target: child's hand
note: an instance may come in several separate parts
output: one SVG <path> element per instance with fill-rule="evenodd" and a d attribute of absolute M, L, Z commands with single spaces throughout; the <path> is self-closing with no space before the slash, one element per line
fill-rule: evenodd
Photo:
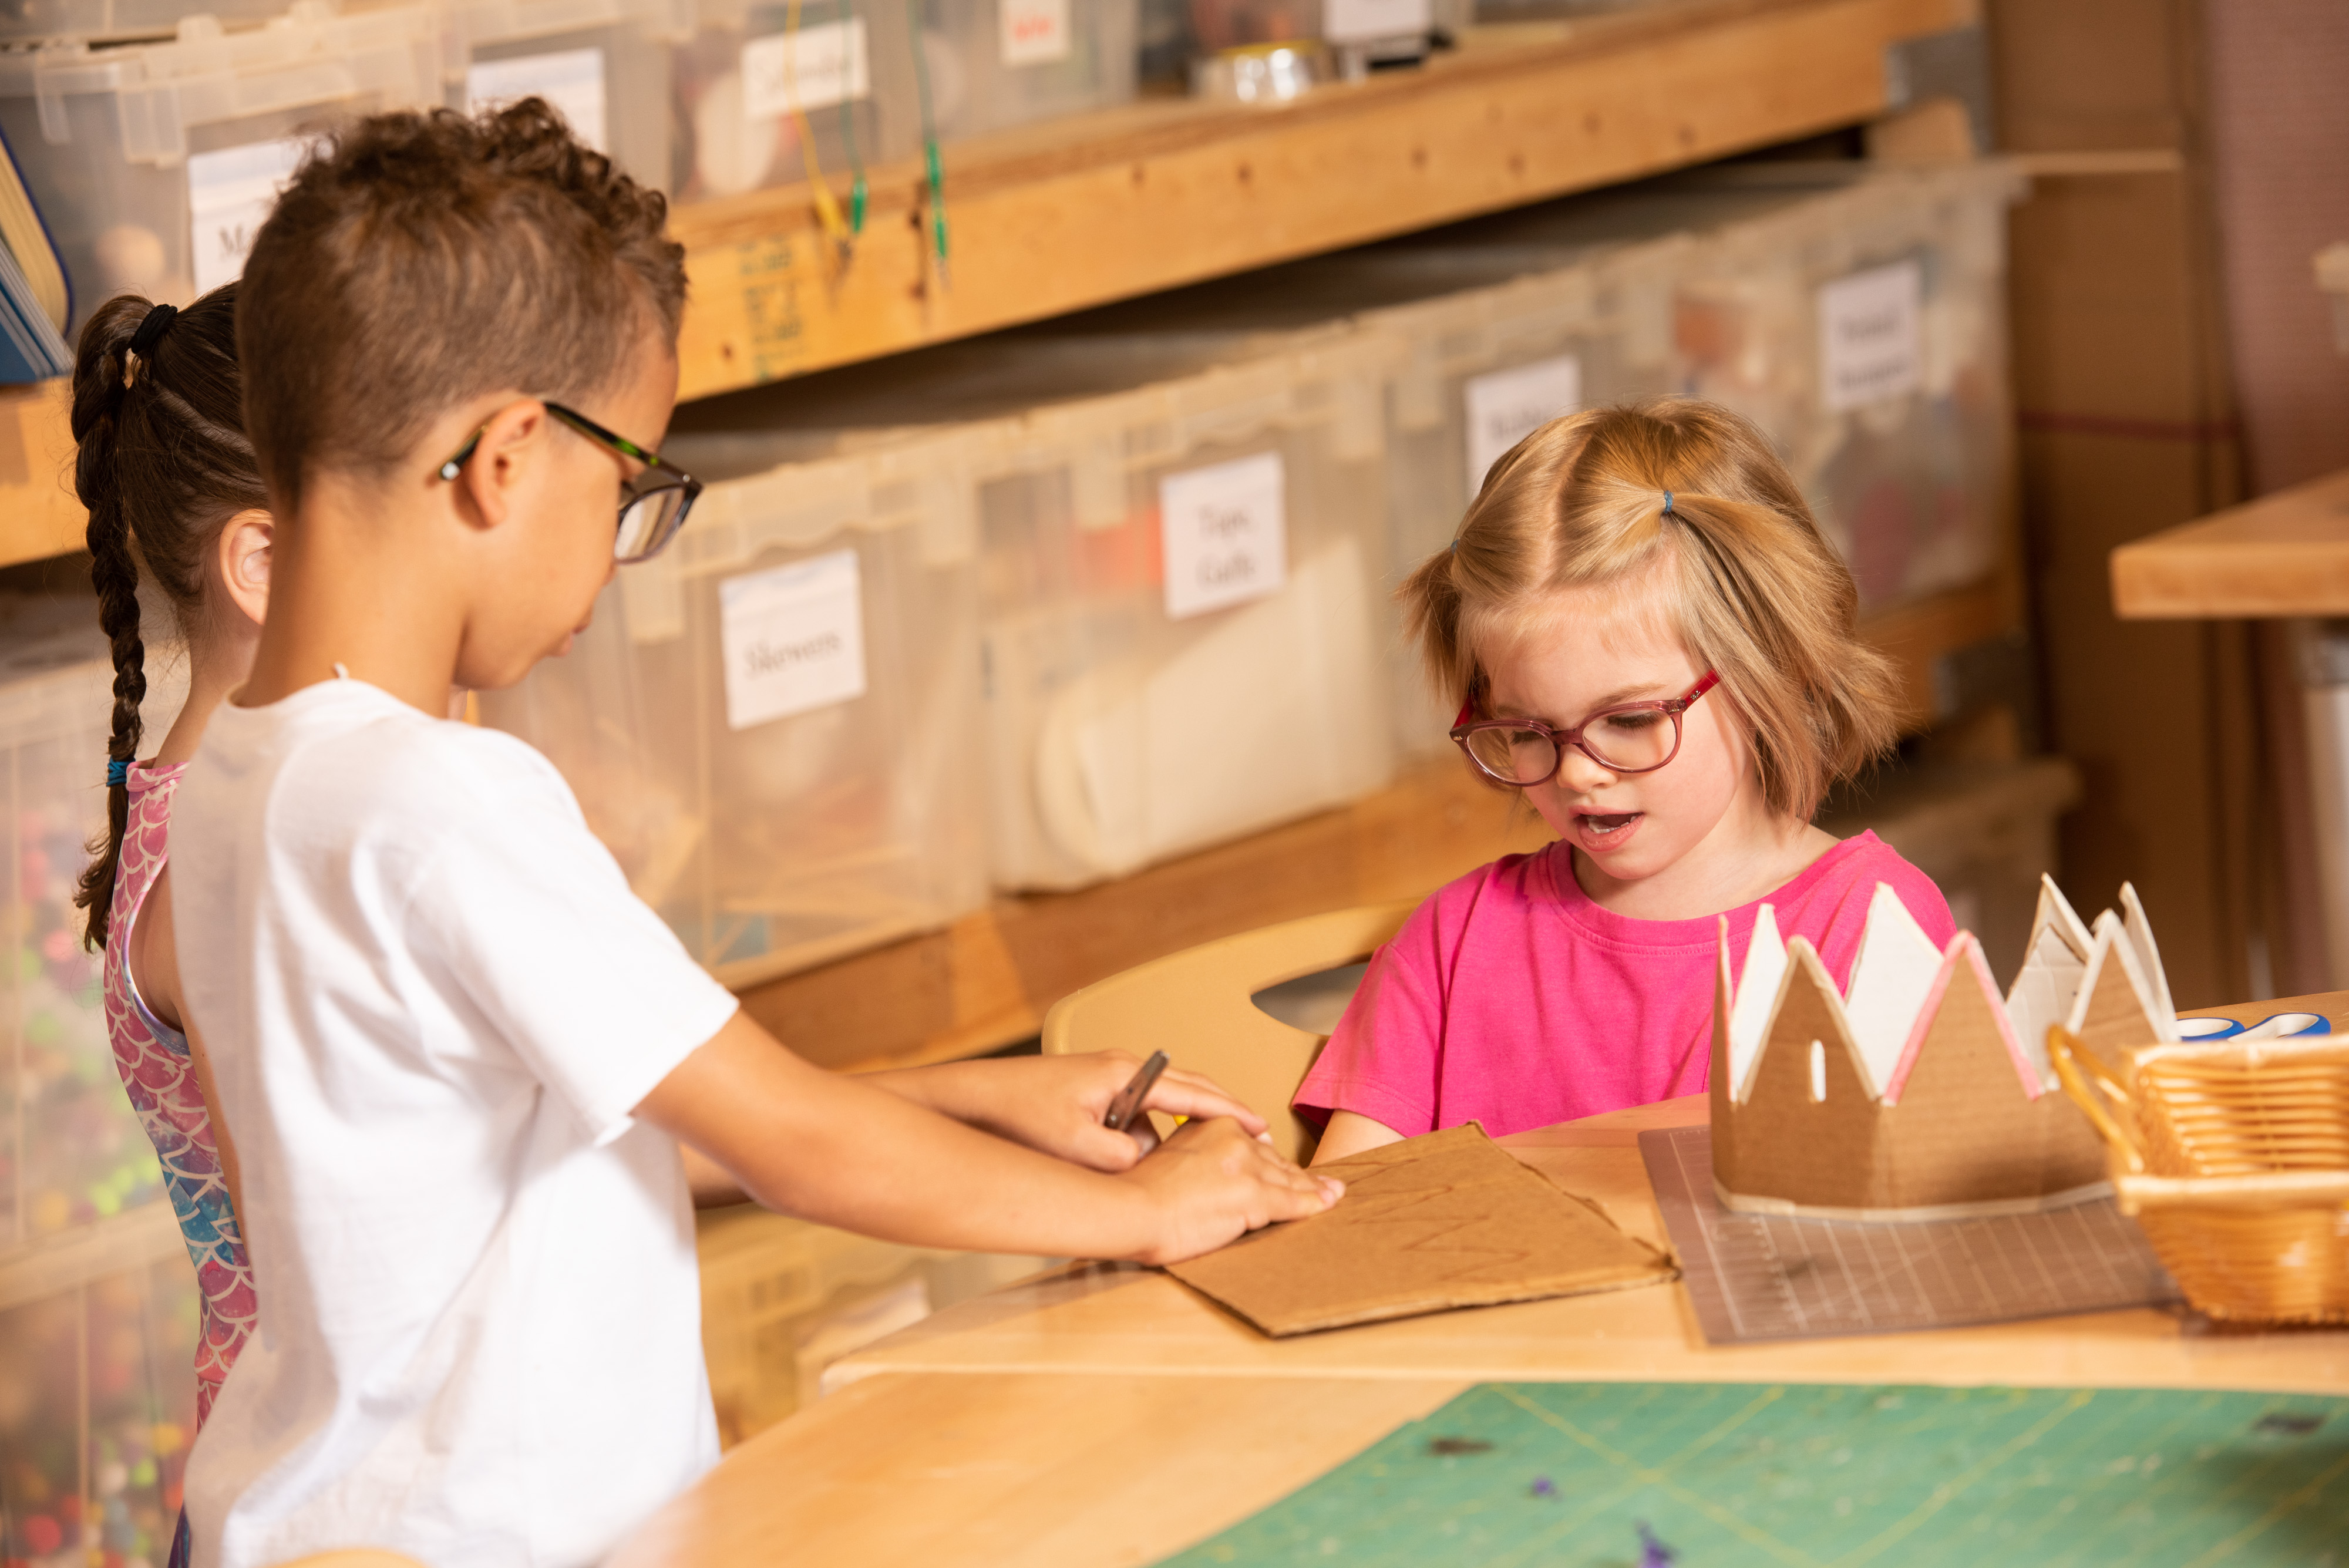
<path fill-rule="evenodd" d="M 1158 1240 L 1136 1260 L 1156 1265 L 1175 1262 L 1213 1251 L 1263 1225 L 1319 1214 L 1336 1203 L 1345 1192 L 1341 1180 L 1304 1171 L 1231 1118 L 1188 1122 L 1123 1178 L 1144 1189 L 1159 1215 Z"/>
<path fill-rule="evenodd" d="M 874 1075 L 873 1081 L 920 1099 L 935 1109 L 1050 1155 L 1098 1170 L 1117 1173 L 1131 1169 L 1159 1140 L 1146 1117 L 1137 1117 L 1127 1131 L 1112 1131 L 1102 1124 L 1111 1104 L 1142 1064 L 1135 1057 L 1114 1051 L 1077 1055 L 1003 1058 Z M 1267 1131 L 1264 1119 L 1203 1075 L 1171 1068 L 1164 1073 L 1144 1103 L 1144 1109 L 1196 1119 L 1229 1118 L 1252 1137 Z"/>

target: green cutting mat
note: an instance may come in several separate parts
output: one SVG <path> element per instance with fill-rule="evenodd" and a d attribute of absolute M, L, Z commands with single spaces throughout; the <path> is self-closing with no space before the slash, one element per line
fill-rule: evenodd
<path fill-rule="evenodd" d="M 1168 1561 L 1179 1565 L 1326 1563 L 1455 1568 L 1664 1568 L 1759 1564 L 2162 1565 L 2349 1563 L 2349 1399 L 2246 1393 L 1802 1386 L 1513 1384 L 1479 1386 L 1247 1521 Z M 1643 1522 L 1664 1552 L 1642 1543 Z"/>

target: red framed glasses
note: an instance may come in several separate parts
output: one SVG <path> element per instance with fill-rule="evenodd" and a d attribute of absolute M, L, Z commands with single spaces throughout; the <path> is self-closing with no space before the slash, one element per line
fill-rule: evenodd
<path fill-rule="evenodd" d="M 1709 669 L 1694 687 L 1678 699 L 1627 703 L 1601 710 L 1569 730 L 1557 730 L 1535 720 L 1514 718 L 1471 721 L 1475 699 L 1464 704 L 1450 735 L 1484 775 L 1497 783 L 1521 788 L 1543 783 L 1556 775 L 1568 746 L 1578 748 L 1601 767 L 1617 774 L 1642 774 L 1664 767 L 1678 753 L 1684 712 L 1720 682 L 1716 672 Z"/>

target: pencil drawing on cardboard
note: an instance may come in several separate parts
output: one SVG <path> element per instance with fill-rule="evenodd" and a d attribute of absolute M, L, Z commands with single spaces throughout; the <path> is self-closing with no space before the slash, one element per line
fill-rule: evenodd
<path fill-rule="evenodd" d="M 2048 1026 L 2062 1023 L 2099 1053 L 2178 1037 L 2175 1014 L 2151 927 L 2132 887 L 2121 888 L 2120 907 L 2085 926 L 2051 879 L 2044 879 L 2023 968 L 2002 996 L 1974 936 L 1963 931 L 1938 950 L 1889 887 L 1877 887 L 1847 990 L 1841 994 L 1806 940 L 1782 940 L 1770 906 L 1762 907 L 1733 985 L 1727 921 L 1721 928 L 1711 1083 L 1713 1172 L 1721 1200 L 1733 1210 L 1874 1220 L 1912 1220 L 2048 1208 L 2107 1193 L 2103 1150 L 2088 1124 L 2060 1091 L 2045 1050 Z"/>

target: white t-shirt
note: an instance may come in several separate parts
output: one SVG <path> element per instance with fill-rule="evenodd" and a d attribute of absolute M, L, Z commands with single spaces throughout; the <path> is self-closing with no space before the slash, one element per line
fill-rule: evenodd
<path fill-rule="evenodd" d="M 171 889 L 184 996 L 213 1056 L 221 1110 L 237 1144 L 259 1318 L 190 1457 L 185 1492 L 197 1565 L 243 1568 L 346 1545 L 393 1547 L 440 1568 L 593 1563 L 716 1459 L 718 1446 L 702 1353 L 690 1199 L 675 1141 L 629 1112 L 680 1060 L 722 1028 L 737 1005 L 629 888 L 552 764 L 516 738 L 429 717 L 359 680 L 337 679 L 261 709 L 219 708 L 175 804 Z"/>

